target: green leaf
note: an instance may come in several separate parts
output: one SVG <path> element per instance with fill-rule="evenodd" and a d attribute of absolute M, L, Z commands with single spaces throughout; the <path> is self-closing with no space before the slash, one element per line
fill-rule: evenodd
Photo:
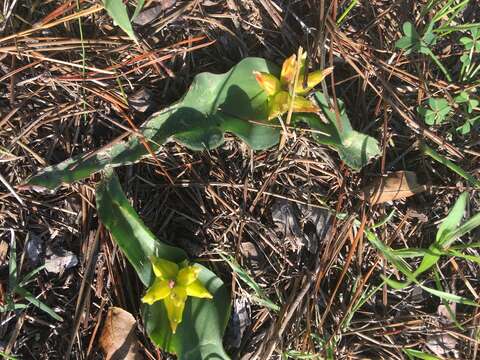
<path fill-rule="evenodd" d="M 18 358 L 14 356 L 9 355 L 1 351 L 0 352 L 0 356 L 7 360 L 17 360 Z"/>
<path fill-rule="evenodd" d="M 449 105 L 448 101 L 442 98 L 429 98 L 428 102 L 430 109 L 423 107 L 418 107 L 417 110 L 424 118 L 426 123 L 429 125 L 436 125 L 440 124 L 445 120 L 447 116 L 452 110 Z"/>
<path fill-rule="evenodd" d="M 369 160 L 379 155 L 380 151 L 377 140 L 370 136 L 353 130 L 348 137 L 344 138 L 341 145 L 335 146 L 342 160 L 350 167 L 355 170 L 359 170 L 369 162 Z"/>
<path fill-rule="evenodd" d="M 238 136 L 254 149 L 266 149 L 278 143 L 280 132 L 279 126 L 266 121 L 267 116 L 266 95 L 258 85 L 253 74 L 253 70 L 279 74 L 279 69 L 262 58 L 246 58 L 224 74 L 201 73 L 196 76 L 187 93 L 179 102 L 153 115 L 141 128 L 142 135 L 133 135 L 128 142 L 117 144 L 94 154 L 76 156 L 56 165 L 48 167 L 29 180 L 28 184 L 42 186 L 53 189 L 63 183 L 68 183 L 85 178 L 109 165 L 113 167 L 134 163 L 149 153 L 141 140 L 148 142 L 153 152 L 170 139 L 176 140 L 191 149 L 196 150 L 212 149 L 224 143 L 224 132 L 230 132 Z"/>
<path fill-rule="evenodd" d="M 408 282 L 402 283 L 389 279 L 383 278 L 388 284 L 389 280 L 393 286 L 398 289 L 403 288 L 407 286 L 412 282 L 417 282 L 413 273 L 411 272 L 410 267 L 407 262 L 397 255 L 395 253 L 390 247 L 382 242 L 376 235 L 372 230 L 366 229 L 365 233 L 369 241 L 388 261 L 394 265 L 396 269 L 406 276 Z"/>
<path fill-rule="evenodd" d="M 402 27 L 405 35 L 401 38 L 395 43 L 395 47 L 401 49 L 406 50 L 407 55 L 412 50 L 418 51 L 422 45 L 420 37 L 414 26 L 411 22 L 405 22 Z"/>
<path fill-rule="evenodd" d="M 448 246 L 452 243 L 458 238 L 471 231 L 477 227 L 480 226 L 480 213 L 477 213 L 463 224 L 461 225 L 455 230 L 446 234 L 445 239 L 444 247 Z"/>
<path fill-rule="evenodd" d="M 480 187 L 480 181 L 470 174 L 457 165 L 440 154 L 431 148 L 424 144 L 423 143 L 422 148 L 424 153 L 456 173 L 460 176 L 465 179 L 473 186 L 478 190 Z"/>
<path fill-rule="evenodd" d="M 400 282 L 396 280 L 391 279 L 383 275 L 381 275 L 381 277 L 387 285 L 396 290 L 400 290 L 405 288 L 411 284 L 411 282 Z"/>
<path fill-rule="evenodd" d="M 188 297 L 182 321 L 177 328 L 176 334 L 172 334 L 163 302 L 156 302 L 151 306 L 145 305 L 143 309 L 143 318 L 147 332 L 152 340 L 161 348 L 176 354 L 180 360 L 219 359 L 229 359 L 223 348 L 222 339 L 230 314 L 230 305 L 228 293 L 222 281 L 212 272 L 197 263 L 202 269 L 198 278 L 215 298 L 211 300 Z"/>
<path fill-rule="evenodd" d="M 145 1 L 146 0 L 138 0 L 134 13 L 132 16 L 131 20 L 133 21 L 138 15 L 142 9 L 144 5 Z"/>
<path fill-rule="evenodd" d="M 123 2 L 123 0 L 104 0 L 104 6 L 110 16 L 117 25 L 133 40 L 137 43 L 137 39 L 134 33 L 128 14 L 126 6 Z"/>
<path fill-rule="evenodd" d="M 9 257 L 9 280 L 8 289 L 10 293 L 17 287 L 18 279 L 17 263 L 16 244 L 14 233 L 13 229 L 10 230 L 11 234 L 10 246 Z"/>
<path fill-rule="evenodd" d="M 411 358 L 411 357 L 424 360 L 441 360 L 441 358 L 435 356 L 430 354 L 425 353 L 421 351 L 412 349 L 403 349 L 404 352 Z"/>
<path fill-rule="evenodd" d="M 260 58 L 246 58 L 233 67 L 229 72 L 222 74 L 201 73 L 196 76 L 189 90 L 179 102 L 153 115 L 140 129 L 141 135 L 135 134 L 126 142 L 117 144 L 92 154 L 76 156 L 56 165 L 44 169 L 28 181 L 28 185 L 37 185 L 53 189 L 63 183 L 70 183 L 84 178 L 109 166 L 113 167 L 135 163 L 149 153 L 143 143 L 148 143 L 151 150 L 155 151 L 167 141 L 174 140 L 193 150 L 209 150 L 224 144 L 224 134 L 228 132 L 236 135 L 255 150 L 270 148 L 278 143 L 280 138 L 280 124 L 267 121 L 268 111 L 267 95 L 259 86 L 253 74 L 254 71 L 266 72 L 279 76 L 279 68 Z M 341 109 L 340 124 L 337 124 L 335 113 L 330 110 L 323 96 L 318 92 L 315 97 L 320 103 L 323 111 L 331 123 L 323 124 L 315 114 L 305 118 L 305 122 L 309 123 L 312 129 L 324 131 L 323 135 L 316 133 L 314 137 L 318 142 L 334 147 L 346 163 L 354 169 L 359 169 L 380 152 L 377 141 L 370 137 L 352 130 L 350 123 L 344 109 Z"/>
<path fill-rule="evenodd" d="M 380 154 L 380 149 L 377 140 L 370 136 L 354 130 L 346 113 L 344 105 L 342 101 L 338 101 L 338 110 L 339 114 L 338 119 L 334 110 L 332 110 L 326 97 L 321 92 L 317 92 L 313 95 L 315 99 L 329 123 L 325 125 L 318 116 L 310 114 L 296 114 L 293 118 L 294 123 L 306 122 L 314 132 L 312 137 L 318 142 L 330 146 L 338 152 L 341 159 L 350 167 L 355 170 L 359 170 L 364 166 L 373 158 Z"/>
<path fill-rule="evenodd" d="M 17 286 L 15 289 L 15 292 L 26 300 L 30 303 L 35 306 L 49 315 L 54 319 L 58 321 L 63 321 L 62 317 L 55 313 L 55 311 L 45 304 L 39 300 L 32 294 L 28 291 L 23 288 Z"/>
<path fill-rule="evenodd" d="M 403 31 L 405 35 L 406 36 L 414 40 L 420 39 L 420 37 L 415 27 L 412 23 L 407 21 L 402 26 Z"/>
<path fill-rule="evenodd" d="M 429 248 L 423 258 L 421 263 L 414 273 L 415 277 L 425 272 L 437 263 L 440 258 L 443 249 L 446 244 L 446 237 L 449 232 L 456 230 L 462 220 L 467 203 L 468 197 L 468 193 L 463 193 L 458 199 L 446 218 L 442 222 L 437 232 L 435 241 Z"/>
<path fill-rule="evenodd" d="M 156 302 L 151 306 L 146 304 L 143 309 L 143 317 L 147 332 L 153 341 L 164 350 L 178 354 L 179 359 L 185 360 L 210 359 L 229 359 L 223 348 L 222 341 L 223 336 L 230 312 L 230 302 L 228 293 L 222 281 L 212 272 L 203 266 L 196 264 L 202 268 L 198 278 L 215 298 L 211 299 L 188 298 L 184 312 L 182 323 L 178 327 L 176 333 L 172 334 L 163 301 Z M 144 224 L 128 201 L 121 188 L 119 181 L 112 169 L 106 169 L 105 177 L 96 189 L 97 207 L 100 219 L 105 226 L 112 234 L 120 248 L 132 265 L 145 286 L 149 286 L 153 279 L 149 256 L 153 255 L 178 263 L 186 259 L 186 253 L 179 248 L 165 244 L 158 240 Z"/>
<path fill-rule="evenodd" d="M 236 262 L 234 258 L 225 254 L 218 252 L 224 261 L 226 261 L 237 276 L 248 286 L 255 292 L 256 296 L 252 296 L 252 299 L 258 303 L 259 305 L 264 306 L 276 312 L 280 311 L 280 307 L 270 300 L 265 294 L 263 290 L 247 272 Z"/>
<path fill-rule="evenodd" d="M 461 103 L 468 102 L 469 100 L 469 93 L 465 91 L 461 91 L 459 95 L 457 95 L 454 99 L 456 103 Z"/>
<path fill-rule="evenodd" d="M 467 298 L 456 295 L 442 291 L 431 288 L 421 285 L 420 286 L 421 288 L 426 291 L 448 302 L 451 302 L 463 304 L 472 306 L 479 307 L 480 305 L 474 301 Z"/>
<path fill-rule="evenodd" d="M 110 232 L 122 251 L 133 266 L 144 285 L 147 286 L 152 282 L 152 271 L 149 257 L 153 255 L 162 258 L 178 263 L 186 259 L 186 255 L 184 251 L 179 248 L 167 245 L 157 240 L 150 230 L 148 229 L 130 204 L 121 187 L 117 177 L 112 169 L 107 169 L 103 181 L 96 187 L 96 201 L 98 214 L 101 221 Z"/>
<path fill-rule="evenodd" d="M 468 193 L 464 191 L 459 197 L 450 211 L 446 218 L 444 219 L 439 227 L 436 237 L 435 243 L 440 247 L 443 247 L 447 245 L 447 234 L 452 232 L 458 228 L 463 218 L 467 204 L 468 200 Z"/>

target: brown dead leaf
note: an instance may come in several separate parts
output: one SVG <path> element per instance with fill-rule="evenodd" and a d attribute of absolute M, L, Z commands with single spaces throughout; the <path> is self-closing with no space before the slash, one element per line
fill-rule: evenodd
<path fill-rule="evenodd" d="M 118 307 L 111 307 L 108 311 L 99 342 L 100 346 L 105 354 L 105 360 L 143 360 L 144 358 L 139 351 L 138 340 L 136 334 L 135 334 L 136 322 L 135 318 L 128 312 Z"/>
<path fill-rule="evenodd" d="M 385 177 L 381 177 L 374 180 L 372 185 L 365 187 L 362 192 L 362 198 L 367 199 L 369 203 L 373 205 L 395 200 L 401 199 L 412 196 L 416 194 L 424 191 L 427 189 L 426 185 L 419 185 L 417 181 L 417 177 L 415 173 L 411 171 L 399 171 L 390 174 Z"/>

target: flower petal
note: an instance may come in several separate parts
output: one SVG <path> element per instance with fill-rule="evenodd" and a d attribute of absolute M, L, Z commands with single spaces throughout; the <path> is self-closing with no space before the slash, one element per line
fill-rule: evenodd
<path fill-rule="evenodd" d="M 297 96 L 294 98 L 293 105 L 293 112 L 318 112 L 319 108 L 310 101 L 307 99 L 301 96 Z"/>
<path fill-rule="evenodd" d="M 305 94 L 318 84 L 327 76 L 333 72 L 333 66 L 322 70 L 319 70 L 309 73 L 307 79 L 307 86 L 305 89 L 303 86 L 303 77 L 300 77 L 297 86 L 294 93 L 302 95 Z"/>
<path fill-rule="evenodd" d="M 162 280 L 157 278 L 141 300 L 143 302 L 151 305 L 157 301 L 161 300 L 165 298 L 170 294 L 171 290 L 167 280 Z"/>
<path fill-rule="evenodd" d="M 153 270 L 156 276 L 157 277 L 163 280 L 175 279 L 178 273 L 179 268 L 177 264 L 173 262 L 163 259 L 152 256 L 150 259 L 152 263 Z"/>
<path fill-rule="evenodd" d="M 197 266 L 188 266 L 186 267 L 181 269 L 178 274 L 176 279 L 177 283 L 181 286 L 187 286 L 192 283 L 197 279 L 198 275 L 201 270 L 201 268 Z"/>
<path fill-rule="evenodd" d="M 255 72 L 253 72 L 257 81 L 259 85 L 267 94 L 268 96 L 273 95 L 279 91 L 280 91 L 281 87 L 280 81 L 274 76 L 271 74 L 263 72 L 253 71 Z"/>
<path fill-rule="evenodd" d="M 280 80 L 282 86 L 287 86 L 291 83 L 293 82 L 295 73 L 296 60 L 296 56 L 294 53 L 293 55 L 286 59 L 283 63 L 282 67 Z"/>
<path fill-rule="evenodd" d="M 187 296 L 186 289 L 179 286 L 175 286 L 172 290 L 169 296 L 164 299 L 164 303 L 167 311 L 167 314 L 171 328 L 173 333 L 175 333 L 178 325 L 181 323 L 186 300 L 187 300 Z"/>
<path fill-rule="evenodd" d="M 209 299 L 214 298 L 199 280 L 195 280 L 195 281 L 188 285 L 186 288 L 187 295 L 190 296 L 200 298 L 207 298 Z"/>
<path fill-rule="evenodd" d="M 290 97 L 289 93 L 285 91 L 280 91 L 282 92 L 279 92 L 271 98 L 269 108 L 269 112 L 268 119 L 270 120 L 274 118 L 283 114 L 288 111 L 288 109 Z"/>

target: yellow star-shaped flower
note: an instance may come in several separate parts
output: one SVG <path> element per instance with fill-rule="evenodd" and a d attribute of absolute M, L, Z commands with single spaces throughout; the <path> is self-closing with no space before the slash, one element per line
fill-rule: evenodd
<path fill-rule="evenodd" d="M 292 109 L 293 112 L 315 112 L 319 111 L 318 107 L 303 96 L 317 85 L 328 75 L 332 72 L 333 68 L 328 68 L 312 72 L 307 75 L 307 81 L 304 88 L 304 81 L 306 53 L 300 58 L 300 63 L 297 65 L 296 55 L 293 55 L 284 61 L 281 72 L 280 79 L 277 79 L 274 75 L 267 73 L 254 71 L 254 74 L 258 83 L 268 96 L 269 110 L 268 119 L 270 120 L 285 113 L 289 110 L 289 106 L 291 99 L 291 94 L 294 94 Z M 299 66 L 299 77 L 296 85 L 294 89 L 295 77 L 295 71 L 297 66 Z"/>
<path fill-rule="evenodd" d="M 151 305 L 158 301 L 163 300 L 165 305 L 172 332 L 175 333 L 177 327 L 181 322 L 186 301 L 188 296 L 211 299 L 213 297 L 197 278 L 201 268 L 197 266 L 189 266 L 181 267 L 175 263 L 167 260 L 155 257 L 150 257 L 154 273 L 156 278 L 142 299 L 143 302 Z"/>

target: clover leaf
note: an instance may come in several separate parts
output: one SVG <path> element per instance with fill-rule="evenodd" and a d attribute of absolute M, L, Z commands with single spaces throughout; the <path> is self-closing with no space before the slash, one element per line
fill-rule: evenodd
<path fill-rule="evenodd" d="M 417 110 L 418 110 L 419 114 L 423 116 L 425 123 L 429 125 L 439 125 L 445 120 L 452 109 L 449 104 L 448 101 L 442 98 L 432 98 L 428 100 L 428 107 L 419 106 Z"/>

